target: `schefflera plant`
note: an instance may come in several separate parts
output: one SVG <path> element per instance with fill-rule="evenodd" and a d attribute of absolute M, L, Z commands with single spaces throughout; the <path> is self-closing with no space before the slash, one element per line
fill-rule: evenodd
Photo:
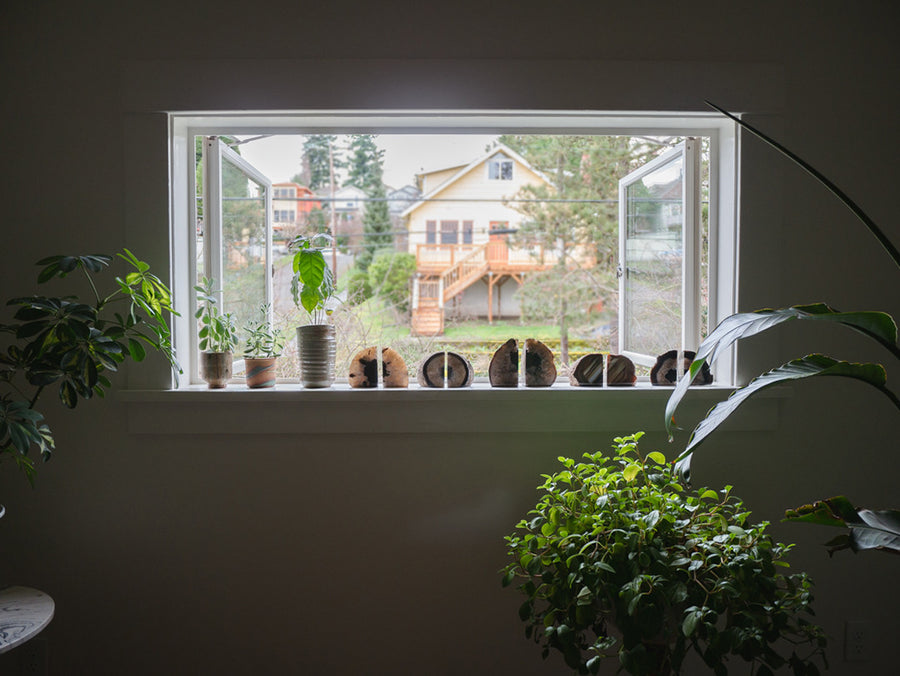
<path fill-rule="evenodd" d="M 577 674 L 597 674 L 604 658 L 617 656 L 622 669 L 635 676 L 680 674 L 687 654 L 696 651 L 714 675 L 727 674 L 730 656 L 750 663 L 748 672 L 762 676 L 788 664 L 794 674 L 818 674 L 817 659 L 825 663 L 825 633 L 804 616 L 811 615 L 812 583 L 804 573 L 784 574 L 785 558 L 792 546 L 774 542 L 766 532 L 767 522 L 750 524 L 750 513 L 727 485 L 721 490 L 686 488 L 661 452 L 641 453 L 637 445 L 642 433 L 615 439 L 613 454 L 586 453 L 581 462 L 561 456 L 562 471 L 544 476 L 541 499 L 506 539 L 510 563 L 502 570 L 504 587 L 516 583 L 526 599 L 518 611 L 527 637 L 542 645 L 544 659 L 556 650 Z"/>

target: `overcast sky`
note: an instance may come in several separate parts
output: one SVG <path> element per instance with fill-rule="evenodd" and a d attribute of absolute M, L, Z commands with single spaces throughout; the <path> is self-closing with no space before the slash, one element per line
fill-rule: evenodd
<path fill-rule="evenodd" d="M 486 147 L 497 137 L 488 135 L 447 135 L 393 134 L 376 136 L 376 142 L 384 151 L 384 182 L 391 187 L 397 188 L 414 183 L 414 174 L 424 169 L 430 170 L 460 164 L 467 164 L 485 152 Z M 275 183 L 288 181 L 301 170 L 303 136 L 273 136 L 241 144 L 240 149 L 241 155 Z"/>

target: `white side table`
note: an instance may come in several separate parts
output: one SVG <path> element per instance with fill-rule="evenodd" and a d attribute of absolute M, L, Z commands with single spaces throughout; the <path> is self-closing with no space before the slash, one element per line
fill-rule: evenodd
<path fill-rule="evenodd" d="M 0 590 L 0 653 L 3 653 L 31 639 L 47 626 L 53 617 L 55 605 L 51 597 L 39 590 L 22 586 L 11 586 Z"/>

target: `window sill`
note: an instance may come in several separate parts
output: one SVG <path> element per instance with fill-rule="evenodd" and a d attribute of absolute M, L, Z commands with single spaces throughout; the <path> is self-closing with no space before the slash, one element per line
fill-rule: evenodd
<path fill-rule="evenodd" d="M 549 388 L 492 388 L 485 383 L 466 388 L 444 390 L 411 386 L 406 389 L 353 389 L 344 384 L 325 389 L 306 389 L 296 384 L 279 384 L 276 388 L 252 390 L 238 384 L 222 390 L 210 390 L 201 385 L 171 390 L 131 390 L 118 393 L 126 404 L 129 432 L 137 434 L 239 434 L 284 433 L 327 434 L 452 434 L 583 432 L 606 430 L 623 435 L 638 430 L 663 431 L 665 405 L 672 389 L 646 384 L 622 388 L 582 388 L 559 384 Z M 788 388 L 764 393 L 742 407 L 742 413 L 729 423 L 729 429 L 756 430 L 772 428 L 777 420 L 779 401 L 790 393 Z M 682 403 L 680 418 L 687 424 L 703 415 L 710 407 L 727 398 L 733 388 L 713 385 L 692 389 Z"/>

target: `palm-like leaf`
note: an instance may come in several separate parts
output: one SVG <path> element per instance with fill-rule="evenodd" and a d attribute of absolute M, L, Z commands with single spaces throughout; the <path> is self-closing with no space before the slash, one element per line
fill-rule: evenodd
<path fill-rule="evenodd" d="M 871 549 L 877 549 L 900 554 L 900 511 L 896 510 L 875 511 L 855 508 L 845 496 L 838 496 L 786 511 L 784 521 L 794 521 L 849 528 L 849 533 L 835 538 L 827 543 L 830 553 L 848 548 L 855 552 Z"/>
<path fill-rule="evenodd" d="M 900 360 L 900 348 L 897 343 L 898 333 L 897 326 L 889 314 L 874 311 L 854 312 L 840 312 L 822 303 L 778 309 L 767 309 L 746 313 L 740 313 L 727 317 L 716 328 L 701 344 L 687 376 L 679 382 L 668 401 L 666 409 L 666 427 L 671 441 L 676 426 L 674 415 L 677 408 L 704 362 L 712 363 L 726 349 L 740 339 L 752 336 L 789 321 L 795 320 L 824 321 L 838 323 L 853 329 L 875 340 Z"/>
<path fill-rule="evenodd" d="M 900 399 L 886 387 L 886 373 L 882 365 L 867 363 L 862 364 L 839 361 L 821 354 L 811 354 L 778 367 L 754 379 L 746 386 L 735 391 L 727 400 L 716 405 L 697 426 L 692 433 L 688 446 L 678 459 L 678 467 L 683 476 L 689 479 L 692 452 L 702 441 L 718 427 L 745 401 L 758 392 L 769 387 L 783 383 L 818 376 L 838 376 L 856 379 L 871 385 L 888 397 L 896 407 L 900 410 Z"/>

